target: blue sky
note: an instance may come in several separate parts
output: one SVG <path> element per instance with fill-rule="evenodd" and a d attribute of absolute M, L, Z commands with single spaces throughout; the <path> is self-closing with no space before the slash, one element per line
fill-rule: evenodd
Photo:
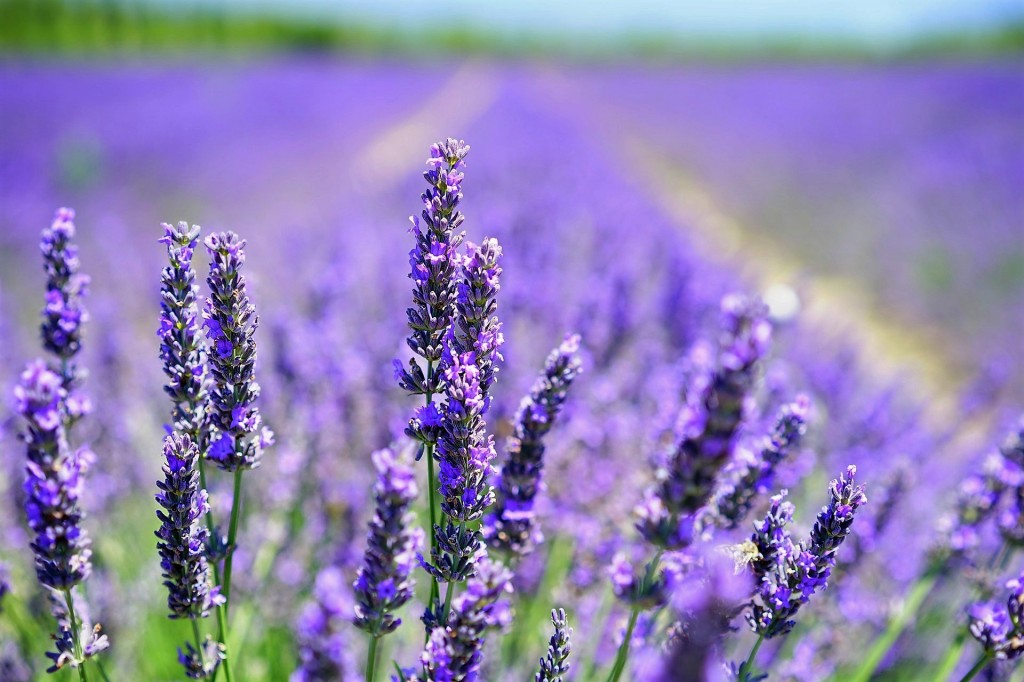
<path fill-rule="evenodd" d="M 1011 17 L 1024 18 L 1024 0 L 566 0 L 192 0 L 192 2 L 321 14 L 340 18 L 353 17 L 403 27 L 454 23 L 516 33 L 535 31 L 608 36 L 622 32 L 657 31 L 683 35 L 765 37 L 776 35 L 831 36 L 885 42 L 935 31 L 989 27 Z"/>

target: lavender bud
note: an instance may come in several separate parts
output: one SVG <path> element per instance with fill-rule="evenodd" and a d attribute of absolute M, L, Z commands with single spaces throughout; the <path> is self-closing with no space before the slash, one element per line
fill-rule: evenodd
<path fill-rule="evenodd" d="M 1024 574 L 1007 582 L 1006 587 L 1011 591 L 1005 606 L 989 602 L 975 603 L 969 610 L 970 619 L 969 630 L 972 636 L 979 642 L 990 657 L 1001 660 L 1012 660 L 1024 656 Z"/>
<path fill-rule="evenodd" d="M 78 248 L 71 242 L 75 235 L 74 210 L 67 208 L 57 209 L 54 220 L 50 227 L 43 230 L 40 246 L 47 278 L 46 304 L 42 312 L 41 334 L 44 348 L 58 357 L 63 388 L 70 394 L 84 375 L 76 366 L 74 359 L 81 347 L 82 324 L 88 321 L 88 314 L 81 301 L 87 292 L 89 277 L 79 273 Z"/>
<path fill-rule="evenodd" d="M 263 425 L 259 410 L 255 404 L 261 390 L 254 377 L 256 346 L 254 334 L 259 321 L 246 293 L 245 278 L 239 271 L 244 263 L 245 241 L 232 232 L 211 234 L 204 242 L 211 256 L 210 273 L 207 281 L 211 292 L 204 313 L 204 322 L 210 347 L 210 369 L 213 379 L 213 386 L 210 392 L 210 422 L 221 434 L 210 446 L 207 456 L 223 470 L 232 472 L 240 468 L 252 469 L 259 465 L 263 449 L 273 443 L 273 433 Z"/>
<path fill-rule="evenodd" d="M 498 263 L 503 251 L 495 238 L 485 239 L 480 246 L 470 243 L 466 244 L 468 255 L 462 259 L 460 278 L 457 284 L 456 313 L 452 330 L 454 339 L 443 347 L 457 354 L 472 353 L 480 376 L 480 388 L 483 399 L 483 414 L 489 409 L 491 388 L 498 372 L 496 362 L 502 360 L 500 348 L 504 341 L 500 323 L 495 315 L 497 308 L 496 296 L 499 289 L 499 278 L 502 270 Z"/>
<path fill-rule="evenodd" d="M 513 435 L 508 439 L 507 458 L 496 481 L 497 493 L 494 510 L 485 520 L 484 535 L 490 548 L 504 550 L 514 556 L 522 556 L 530 552 L 541 537 L 536 525 L 534 514 L 535 497 L 540 489 L 545 450 L 544 437 L 553 426 L 566 399 L 569 388 L 581 369 L 579 350 L 580 336 L 571 334 L 547 358 L 544 370 L 520 405 Z"/>
<path fill-rule="evenodd" d="M 56 590 L 67 590 L 86 579 L 91 571 L 91 554 L 89 537 L 81 526 L 84 515 L 80 507 L 84 471 L 92 454 L 85 450 L 70 452 L 65 435 L 62 402 L 65 394 L 60 377 L 47 369 L 40 359 L 28 366 L 15 390 L 17 409 L 26 421 L 26 429 L 23 435 L 28 457 L 24 487 L 28 525 L 35 535 L 31 546 L 34 552 L 37 576 L 41 584 Z"/>
<path fill-rule="evenodd" d="M 551 612 L 551 620 L 554 627 L 554 632 L 550 639 L 546 656 L 540 660 L 540 670 L 535 676 L 535 682 L 563 682 L 563 677 L 571 667 L 568 661 L 571 651 L 570 641 L 573 630 L 569 627 L 564 609 L 558 609 Z"/>
<path fill-rule="evenodd" d="M 190 642 L 185 642 L 185 649 L 178 648 L 178 659 L 183 668 L 188 679 L 207 679 L 213 676 L 221 661 L 225 659 L 226 653 L 224 645 L 216 641 L 208 635 L 199 650 Z"/>
<path fill-rule="evenodd" d="M 463 239 L 462 234 L 456 232 L 465 218 L 457 207 L 462 198 L 461 185 L 468 147 L 462 142 L 450 138 L 431 146 L 431 158 L 426 162 L 431 168 L 423 174 L 429 186 L 422 196 L 424 208 L 420 217 L 412 216 L 412 231 L 417 243 L 410 252 L 411 278 L 413 282 L 413 306 L 406 311 L 411 332 L 407 342 L 413 352 L 435 366 L 441 362 L 443 338 L 451 325 L 457 296 L 456 269 L 460 263 L 457 250 Z M 430 377 L 412 376 L 398 364 L 395 373 L 402 388 L 412 393 L 434 393 L 440 390 L 440 374 L 434 371 Z"/>
<path fill-rule="evenodd" d="M 396 458 L 393 452 L 385 449 L 374 453 L 373 461 L 379 475 L 375 489 L 376 513 L 370 523 L 364 560 L 354 584 L 356 602 L 354 623 L 375 638 L 393 631 L 402 623 L 393 614 L 412 597 L 414 584 L 411 574 L 423 542 L 422 530 L 409 528 L 416 518 L 409 508 L 418 494 L 414 473 L 408 465 Z"/>
<path fill-rule="evenodd" d="M 203 425 L 203 406 L 206 399 L 205 372 L 201 339 L 198 335 L 198 293 L 192 259 L 201 228 L 181 221 L 177 226 L 162 224 L 165 234 L 159 241 L 166 245 L 169 264 L 163 269 L 161 277 L 161 310 L 158 334 L 160 338 L 160 356 L 168 382 L 163 388 L 174 404 L 173 427 L 189 435 L 202 451 L 206 449 L 202 442 L 205 432 Z"/>
<path fill-rule="evenodd" d="M 212 587 L 209 566 L 205 551 L 208 532 L 201 519 L 209 509 L 206 491 L 200 488 L 198 466 L 199 450 L 188 436 L 175 433 L 164 439 L 164 480 L 156 483 L 160 491 L 155 499 L 163 509 L 156 512 L 162 526 L 156 531 L 165 585 L 168 589 L 168 608 L 172 619 L 183 618 L 194 619 L 207 617 L 211 608 L 223 601 L 217 589 Z"/>
<path fill-rule="evenodd" d="M 423 680 L 447 680 L 451 682 L 473 681 L 478 679 L 485 634 L 490 630 L 507 627 L 511 620 L 511 608 L 507 596 L 512 592 L 510 572 L 501 564 L 485 559 L 478 563 L 475 576 L 468 581 L 465 592 L 454 600 L 448 624 L 433 630 L 421 657 L 424 673 Z"/>
<path fill-rule="evenodd" d="M 53 662 L 46 672 L 53 673 L 67 666 L 77 668 L 86 660 L 109 648 L 110 643 L 106 635 L 101 634 L 101 627 L 97 624 L 89 633 L 83 624 L 78 637 L 82 644 L 82 657 L 78 658 L 75 652 L 75 634 L 66 627 L 62 627 L 59 634 L 53 636 L 55 651 L 44 654 Z"/>
<path fill-rule="evenodd" d="M 856 467 L 850 466 L 840 478 L 832 481 L 829 488 L 831 500 L 819 513 L 807 544 L 794 547 L 785 540 L 779 542 L 772 539 L 773 532 L 763 541 L 756 532 L 754 544 L 766 544 L 765 551 L 755 566 L 755 575 L 762 579 L 747 619 L 754 631 L 769 638 L 787 634 L 795 624 L 793 618 L 799 609 L 816 592 L 824 589 L 836 561 L 835 552 L 848 535 L 857 509 L 867 501 L 862 486 L 855 485 Z M 774 526 L 767 518 L 762 528 Z M 767 569 L 764 577 L 758 572 Z"/>

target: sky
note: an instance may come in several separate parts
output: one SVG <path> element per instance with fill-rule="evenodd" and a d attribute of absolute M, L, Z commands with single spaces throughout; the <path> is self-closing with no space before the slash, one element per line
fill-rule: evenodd
<path fill-rule="evenodd" d="M 652 32 L 715 37 L 770 38 L 774 36 L 837 37 L 879 42 L 896 41 L 928 33 L 990 27 L 1011 18 L 1024 19 L 1024 0 L 584 0 L 308 0 L 190 0 L 194 4 L 213 4 L 309 13 L 340 18 L 355 18 L 403 28 L 446 24 L 477 26 L 499 32 L 613 36 L 622 33 Z"/>

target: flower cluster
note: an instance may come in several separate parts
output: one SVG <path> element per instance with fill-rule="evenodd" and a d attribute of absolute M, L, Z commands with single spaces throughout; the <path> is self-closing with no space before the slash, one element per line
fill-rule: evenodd
<path fill-rule="evenodd" d="M 1006 587 L 1011 592 L 1005 605 L 991 602 L 983 602 L 975 604 L 969 610 L 970 621 L 969 630 L 971 634 L 983 647 L 987 657 L 1002 660 L 1011 660 L 1024 656 L 1024 572 L 1020 576 L 1007 582 Z"/>
<path fill-rule="evenodd" d="M 386 448 L 373 454 L 373 462 L 379 474 L 375 488 L 376 512 L 370 523 L 364 560 L 354 584 L 355 598 L 355 625 L 377 638 L 393 631 L 403 622 L 393 614 L 412 597 L 415 583 L 411 575 L 423 542 L 422 531 L 410 527 L 415 517 L 409 510 L 418 493 L 413 470 Z"/>
<path fill-rule="evenodd" d="M 48 370 L 40 359 L 27 366 L 15 391 L 17 410 L 27 423 L 24 435 L 28 455 L 24 487 L 25 505 L 29 526 L 35 536 L 32 543 L 38 580 L 46 587 L 65 591 L 87 579 L 92 569 L 89 537 L 81 524 L 84 515 L 80 506 L 84 473 L 92 456 L 86 449 L 71 452 L 66 439 L 63 402 L 66 395 L 60 376 Z"/>
<path fill-rule="evenodd" d="M 759 301 L 731 295 L 722 300 L 722 332 L 718 347 L 717 360 L 708 372 L 694 371 L 680 417 L 678 440 L 664 465 L 658 468 L 656 485 L 647 491 L 637 511 L 639 532 L 652 544 L 668 550 L 680 549 L 692 543 L 698 513 L 713 494 L 719 474 L 732 455 L 745 408 L 756 379 L 758 363 L 767 352 L 772 332 L 765 306 Z"/>
<path fill-rule="evenodd" d="M 165 437 L 163 448 L 164 461 L 164 480 L 156 482 L 160 492 L 155 497 L 161 508 L 156 513 L 161 525 L 156 533 L 165 586 L 168 590 L 168 607 L 171 619 L 184 618 L 193 620 L 208 617 L 211 608 L 222 602 L 218 589 L 211 586 L 210 570 L 205 553 L 208 531 L 201 520 L 209 508 L 206 491 L 200 488 L 198 466 L 199 450 L 189 436 L 175 433 Z"/>
<path fill-rule="evenodd" d="M 503 550 L 514 556 L 526 555 L 542 538 L 534 517 L 534 500 L 542 485 L 542 472 L 544 464 L 544 436 L 552 429 L 566 399 L 569 388 L 581 369 L 578 335 L 570 335 L 549 354 L 542 373 L 534 383 L 529 394 L 520 403 L 514 431 L 507 444 L 507 457 L 496 480 L 497 495 L 494 509 L 485 519 L 484 534 L 490 548 Z"/>
<path fill-rule="evenodd" d="M 490 408 L 490 390 L 498 370 L 496 362 L 502 360 L 500 348 L 504 342 L 500 323 L 495 315 L 497 308 L 496 296 L 499 289 L 499 279 L 502 269 L 498 264 L 502 251 L 496 239 L 488 238 L 479 245 L 466 242 L 467 255 L 462 259 L 460 277 L 457 283 L 456 313 L 445 342 L 442 361 L 448 363 L 452 354 L 472 353 L 479 372 L 479 381 L 483 402 L 483 413 Z"/>
<path fill-rule="evenodd" d="M 464 237 L 457 231 L 465 219 L 458 206 L 462 198 L 461 187 L 466 156 L 470 148 L 464 142 L 450 138 L 432 146 L 427 164 L 431 167 L 423 174 L 429 186 L 422 195 L 423 207 L 421 216 L 410 217 L 416 244 L 410 252 L 411 278 L 414 284 L 413 306 L 406 311 L 411 332 L 408 343 L 413 352 L 429 364 L 427 373 L 412 359 L 407 370 L 396 360 L 396 377 L 401 387 L 410 393 L 431 395 L 440 391 L 441 376 L 435 370 L 442 360 L 443 341 L 451 326 L 458 289 L 456 274 L 461 262 L 458 249 Z"/>
<path fill-rule="evenodd" d="M 299 646 L 299 666 L 290 678 L 290 682 L 348 682 L 355 679 L 354 665 L 349 654 L 349 642 L 345 634 L 345 625 L 351 618 L 352 607 L 344 575 L 337 567 L 328 567 L 317 575 L 313 592 L 314 600 L 301 613 L 297 626 L 297 635 Z"/>
<path fill-rule="evenodd" d="M 204 323 L 210 345 L 210 370 L 213 380 L 209 403 L 209 422 L 220 434 L 210 445 L 208 457 L 227 472 L 258 467 L 263 449 L 273 443 L 273 433 L 265 427 L 255 402 L 259 396 L 260 388 L 254 377 L 256 350 L 254 334 L 259 321 L 247 295 L 245 279 L 240 271 L 245 259 L 244 250 L 246 242 L 232 232 L 210 234 L 205 241 L 211 260 L 208 281 L 210 292 L 204 313 Z"/>
<path fill-rule="evenodd" d="M 856 512 L 867 500 L 863 487 L 855 483 L 856 467 L 850 465 L 845 473 L 830 483 L 830 502 L 819 513 L 807 543 L 793 544 L 785 528 L 793 511 L 779 498 L 773 499 L 772 509 L 763 523 L 757 527 L 751 541 L 758 549 L 759 556 L 752 565 L 760 584 L 747 617 L 752 629 L 767 638 L 788 634 L 795 624 L 793 618 L 799 609 L 814 593 L 824 589 L 836 561 L 835 555 L 839 547 L 849 534 Z"/>
<path fill-rule="evenodd" d="M 564 609 L 559 609 L 551 611 L 551 620 L 554 627 L 554 632 L 550 639 L 546 656 L 540 660 L 540 669 L 535 676 L 535 682 L 563 682 L 571 666 L 568 661 L 571 651 L 571 638 L 573 631 L 569 626 Z"/>
<path fill-rule="evenodd" d="M 511 621 L 511 608 L 507 596 L 512 593 L 511 574 L 501 564 L 484 559 L 478 563 L 476 573 L 467 583 L 465 592 L 455 599 L 447 626 L 434 628 L 421 657 L 424 676 L 412 679 L 426 681 L 473 682 L 478 681 L 485 633 L 489 630 L 506 627 Z"/>
<path fill-rule="evenodd" d="M 198 292 L 192 260 L 200 232 L 199 226 L 181 222 L 176 225 L 162 224 L 165 234 L 159 241 L 166 245 L 169 263 L 162 271 L 159 335 L 160 341 L 160 356 L 168 382 L 163 388 L 174 404 L 172 427 L 186 434 L 204 451 L 202 440 L 205 434 L 203 426 L 203 407 L 206 397 L 204 378 L 205 369 L 201 339 L 198 335 Z"/>
<path fill-rule="evenodd" d="M 57 209 L 55 217 L 50 227 L 43 230 L 40 246 L 47 278 L 45 303 L 41 328 L 42 341 L 45 349 L 57 356 L 63 387 L 70 394 L 83 376 L 82 370 L 76 366 L 74 359 L 81 347 L 82 326 L 88 319 L 88 314 L 82 302 L 89 284 L 89 277 L 78 272 L 79 267 L 78 250 L 71 240 L 75 237 L 74 210 L 67 208 Z"/>

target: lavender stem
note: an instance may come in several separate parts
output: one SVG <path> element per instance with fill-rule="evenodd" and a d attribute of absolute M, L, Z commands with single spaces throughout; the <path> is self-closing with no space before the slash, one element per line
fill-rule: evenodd
<path fill-rule="evenodd" d="M 377 661 L 378 644 L 380 637 L 378 636 L 373 636 L 370 640 L 367 656 L 366 669 L 366 673 L 365 678 L 366 682 L 375 682 L 375 672 Z"/>
<path fill-rule="evenodd" d="M 746 678 L 753 670 L 757 654 L 765 638 L 764 632 L 762 632 L 755 643 L 747 659 L 741 666 L 738 672 L 738 681 L 743 682 Z"/>
<path fill-rule="evenodd" d="M 233 561 L 241 504 L 241 481 L 243 469 L 235 469 L 232 505 L 227 543 L 228 553 L 225 559 L 224 579 L 222 585 L 222 591 L 225 601 L 224 608 L 226 617 L 230 604 L 230 597 Z"/>
<path fill-rule="evenodd" d="M 434 443 L 427 443 L 425 447 L 425 454 L 428 464 L 428 500 L 430 519 L 430 545 L 431 555 L 433 557 L 436 545 L 437 507 L 435 498 L 436 478 L 434 456 Z M 429 406 L 432 402 L 433 393 L 432 389 L 434 378 L 434 363 L 431 359 L 427 363 L 426 381 L 425 406 Z M 440 592 L 437 577 L 432 575 L 430 602 L 432 606 L 439 597 Z M 429 630 L 426 634 L 426 638 L 429 639 Z"/>
<path fill-rule="evenodd" d="M 961 678 L 960 682 L 969 682 L 989 664 L 991 656 L 988 652 L 982 653 L 982 655 L 972 668 Z"/>
<path fill-rule="evenodd" d="M 88 680 L 80 638 L 81 631 L 79 622 L 75 612 L 73 601 L 71 594 L 71 588 L 63 590 L 68 613 L 68 618 L 72 634 L 72 638 L 75 656 L 79 662 L 78 669 L 81 682 L 87 682 Z"/>
<path fill-rule="evenodd" d="M 607 682 L 618 682 L 626 666 L 633 632 L 641 610 L 639 605 L 633 605 L 625 636 L 619 648 L 614 665 Z M 664 550 L 659 548 L 652 560 L 648 563 L 644 578 L 639 588 L 641 594 L 648 588 L 657 573 Z"/>

